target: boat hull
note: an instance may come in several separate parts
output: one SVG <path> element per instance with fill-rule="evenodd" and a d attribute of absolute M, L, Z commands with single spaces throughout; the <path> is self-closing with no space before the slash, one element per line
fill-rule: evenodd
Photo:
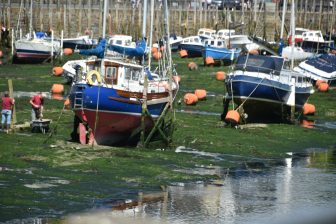
<path fill-rule="evenodd" d="M 203 58 L 211 57 L 215 60 L 222 60 L 228 62 L 230 62 L 236 59 L 237 59 L 241 52 L 241 49 L 238 48 L 234 49 L 221 48 L 209 47 L 204 47 L 204 49 L 202 52 Z"/>
<path fill-rule="evenodd" d="M 82 122 L 87 123 L 89 128 L 93 131 L 94 137 L 98 145 L 117 145 L 126 143 L 132 139 L 132 141 L 136 141 L 140 138 L 136 132 L 141 126 L 142 105 L 140 101 L 130 97 L 125 97 L 120 91 L 110 88 L 86 85 L 84 84 L 77 84 L 72 87 L 70 95 L 70 100 L 72 108 L 76 115 Z M 147 131 L 151 130 L 155 121 L 161 114 L 167 102 L 161 102 L 146 106 L 153 119 L 146 117 L 145 122 L 145 126 Z"/>
<path fill-rule="evenodd" d="M 205 48 L 201 45 L 185 44 L 181 43 L 180 45 L 180 49 L 185 50 L 187 51 L 188 55 L 189 58 L 198 57 L 202 57 L 203 48 Z"/>
<path fill-rule="evenodd" d="M 246 76 L 242 75 L 238 75 L 236 76 L 232 76 L 227 83 L 228 97 L 233 99 L 234 103 L 240 106 L 241 104 L 245 112 L 248 116 L 247 121 L 270 121 L 283 120 L 287 118 L 291 110 L 291 106 L 287 102 L 291 92 L 291 85 L 282 83 L 272 80 Z M 304 104 L 311 94 L 311 88 L 307 87 L 295 87 L 295 109 L 298 111 L 302 110 Z"/>

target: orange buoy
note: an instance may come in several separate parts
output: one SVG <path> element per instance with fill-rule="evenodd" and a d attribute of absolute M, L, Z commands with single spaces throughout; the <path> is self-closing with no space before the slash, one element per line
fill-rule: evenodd
<path fill-rule="evenodd" d="M 305 128 L 313 128 L 313 127 L 315 123 L 315 122 L 311 120 L 302 120 L 301 122 L 301 126 Z"/>
<path fill-rule="evenodd" d="M 249 52 L 249 54 L 256 55 L 260 54 L 258 53 L 260 52 L 256 49 L 251 49 Z"/>
<path fill-rule="evenodd" d="M 205 62 L 206 65 L 214 65 L 215 62 L 213 58 L 211 57 L 206 57 Z"/>
<path fill-rule="evenodd" d="M 53 93 L 52 95 L 52 99 L 57 100 L 63 100 L 63 96 L 61 94 L 57 93 Z"/>
<path fill-rule="evenodd" d="M 158 52 L 158 48 L 156 47 L 152 47 L 151 50 L 152 55 L 153 54 L 157 52 Z"/>
<path fill-rule="evenodd" d="M 71 108 L 70 107 L 70 101 L 68 97 L 64 102 L 64 107 L 67 109 Z"/>
<path fill-rule="evenodd" d="M 197 64 L 194 62 L 189 62 L 188 65 L 189 70 L 197 70 L 198 68 Z"/>
<path fill-rule="evenodd" d="M 318 88 L 321 83 L 326 83 L 326 81 L 324 80 L 317 80 L 315 83 L 316 88 Z"/>
<path fill-rule="evenodd" d="M 240 119 L 240 116 L 238 112 L 234 110 L 230 110 L 226 115 L 225 120 L 225 122 L 232 124 L 238 124 Z"/>
<path fill-rule="evenodd" d="M 187 57 L 188 55 L 187 51 L 185 50 L 181 50 L 179 53 L 180 57 L 183 58 Z"/>
<path fill-rule="evenodd" d="M 191 93 L 187 93 L 186 95 L 185 93 L 184 99 L 184 103 L 187 105 L 192 105 L 197 103 L 198 102 L 198 98 L 195 94 Z"/>
<path fill-rule="evenodd" d="M 207 95 L 206 90 L 202 89 L 196 89 L 195 92 L 195 94 L 198 98 L 198 100 L 202 100 L 206 98 L 206 93 Z"/>
<path fill-rule="evenodd" d="M 323 82 L 319 84 L 318 89 L 319 92 L 327 92 L 329 89 L 329 84 L 324 82 L 323 84 Z"/>
<path fill-rule="evenodd" d="M 63 73 L 63 68 L 61 67 L 54 67 L 52 73 L 53 71 L 53 75 L 58 76 L 62 75 Z"/>
<path fill-rule="evenodd" d="M 64 86 L 61 84 L 53 84 L 52 88 L 51 89 L 52 94 L 53 93 L 60 94 L 64 92 Z"/>
<path fill-rule="evenodd" d="M 177 75 L 173 76 L 174 81 L 177 83 L 179 83 L 181 81 L 181 77 Z"/>
<path fill-rule="evenodd" d="M 4 52 L 0 51 L 0 58 L 3 57 L 3 53 Z"/>
<path fill-rule="evenodd" d="M 313 104 L 305 103 L 303 107 L 303 114 L 306 115 L 313 115 L 316 111 L 316 109 L 314 105 Z"/>
<path fill-rule="evenodd" d="M 223 71 L 220 71 L 216 72 L 216 79 L 220 81 L 224 80 L 226 77 L 226 73 Z"/>
<path fill-rule="evenodd" d="M 153 55 L 153 57 L 156 61 L 157 60 L 161 59 L 162 55 L 161 52 L 155 52 Z"/>
<path fill-rule="evenodd" d="M 73 54 L 73 50 L 70 48 L 65 48 L 63 51 L 64 55 L 69 55 Z"/>

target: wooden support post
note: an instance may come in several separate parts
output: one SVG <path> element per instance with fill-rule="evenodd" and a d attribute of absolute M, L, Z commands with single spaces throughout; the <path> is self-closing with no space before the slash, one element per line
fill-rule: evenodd
<path fill-rule="evenodd" d="M 145 119 L 147 115 L 147 97 L 148 79 L 146 75 L 144 78 L 144 84 L 143 97 L 142 108 L 141 125 L 141 143 L 143 147 L 145 144 L 145 130 L 146 128 L 145 123 Z"/>
<path fill-rule="evenodd" d="M 14 125 L 15 125 L 17 121 L 16 116 L 16 114 L 15 103 L 12 110 L 12 118 L 11 127 L 10 127 L 13 131 L 14 129 Z M 9 93 L 10 98 L 13 99 L 14 99 L 13 88 L 13 84 L 11 79 L 8 79 Z"/>

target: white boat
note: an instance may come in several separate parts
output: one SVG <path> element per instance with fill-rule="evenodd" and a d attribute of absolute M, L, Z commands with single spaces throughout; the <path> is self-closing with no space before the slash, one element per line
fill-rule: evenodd
<path fill-rule="evenodd" d="M 92 39 L 89 35 L 82 35 L 84 36 L 80 36 L 73 38 L 64 38 L 63 41 L 63 48 L 80 49 L 87 49 L 92 48 L 97 45 L 98 41 L 96 39 Z"/>
<path fill-rule="evenodd" d="M 304 61 L 294 68 L 295 71 L 299 72 L 305 76 L 310 78 L 316 81 L 319 80 L 323 80 L 328 82 L 335 81 L 336 79 L 336 55 L 330 54 L 323 54 L 313 58 Z"/>
<path fill-rule="evenodd" d="M 35 33 L 32 29 L 32 14 L 33 0 L 31 0 L 30 7 L 30 14 L 29 33 L 25 37 L 14 42 L 14 48 L 13 63 L 17 62 L 36 63 L 47 61 L 55 57 L 59 54 L 61 50 L 61 46 L 60 41 L 54 39 L 52 34 L 51 38 L 44 37 L 38 38 Z"/>
<path fill-rule="evenodd" d="M 240 35 L 235 33 L 235 30 L 229 29 L 221 29 L 220 31 L 219 29 L 216 36 L 221 39 L 223 39 L 232 47 L 236 48 L 240 48 L 248 52 L 255 49 L 259 49 L 259 45 L 255 43 L 246 35 Z"/>
<path fill-rule="evenodd" d="M 198 31 L 197 35 L 202 39 L 200 40 L 210 39 L 215 37 L 216 35 L 216 30 L 205 28 L 200 28 Z"/>
<path fill-rule="evenodd" d="M 316 54 L 323 53 L 327 52 L 325 50 L 326 47 L 332 47 L 334 46 L 334 42 L 325 40 L 320 30 L 309 30 L 311 31 L 304 32 L 302 35 L 302 41 L 301 46 L 304 51 L 313 53 Z"/>
<path fill-rule="evenodd" d="M 291 46 L 287 46 L 282 49 L 282 54 L 281 52 L 282 57 L 283 57 L 290 60 L 292 59 L 295 60 L 299 60 L 301 61 L 306 59 L 309 58 L 313 57 L 315 54 L 316 53 L 304 51 L 301 47 L 297 46 L 293 48 Z"/>

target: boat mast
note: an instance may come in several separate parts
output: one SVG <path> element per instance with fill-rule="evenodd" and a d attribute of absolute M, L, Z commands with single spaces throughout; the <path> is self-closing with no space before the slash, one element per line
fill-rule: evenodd
<path fill-rule="evenodd" d="M 108 0 L 104 0 L 104 4 L 103 19 L 103 25 L 102 38 L 105 38 L 106 32 L 106 24 L 107 12 L 108 4 Z"/>
<path fill-rule="evenodd" d="M 29 33 L 31 39 L 33 37 L 32 30 L 32 20 L 33 6 L 33 0 L 31 0 L 30 7 L 30 14 L 29 29 Z"/>
<path fill-rule="evenodd" d="M 293 70 L 294 66 L 294 59 L 293 54 L 294 56 L 295 39 L 295 0 L 292 0 L 291 11 L 291 70 Z"/>
<path fill-rule="evenodd" d="M 150 30 L 149 43 L 150 49 L 148 59 L 148 66 L 150 70 L 151 67 L 151 50 L 153 39 L 153 34 L 154 18 L 154 0 L 151 0 L 151 9 L 150 26 Z"/>
<path fill-rule="evenodd" d="M 283 40 L 283 36 L 284 28 L 285 19 L 287 7 L 287 0 L 283 0 L 283 6 L 282 17 L 281 26 L 280 39 Z"/>
<path fill-rule="evenodd" d="M 144 0 L 143 10 L 143 14 L 142 29 L 142 38 L 144 39 L 146 36 L 146 23 L 147 11 L 147 7 L 148 3 L 147 5 L 147 0 Z"/>

